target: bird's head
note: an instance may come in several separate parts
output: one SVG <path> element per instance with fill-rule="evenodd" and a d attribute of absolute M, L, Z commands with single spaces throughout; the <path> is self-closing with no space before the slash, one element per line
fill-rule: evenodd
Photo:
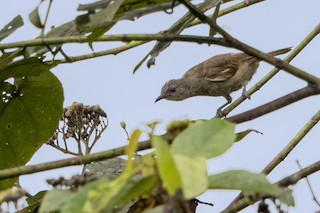
<path fill-rule="evenodd" d="M 162 99 L 165 99 L 175 101 L 180 101 L 188 98 L 192 96 L 190 92 L 190 87 L 189 87 L 187 82 L 184 81 L 184 79 L 178 79 L 176 80 L 171 80 L 165 83 L 161 90 L 161 95 L 154 101 L 156 102 Z"/>

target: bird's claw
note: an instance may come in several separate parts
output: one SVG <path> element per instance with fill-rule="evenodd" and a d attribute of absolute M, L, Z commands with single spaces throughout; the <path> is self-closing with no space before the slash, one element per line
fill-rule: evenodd
<path fill-rule="evenodd" d="M 246 99 L 250 100 L 251 98 L 251 97 L 245 90 L 242 94 L 242 96 Z"/>
<path fill-rule="evenodd" d="M 221 108 L 219 108 L 216 113 L 216 117 L 218 118 L 222 118 L 227 116 L 223 113 L 223 112 Z"/>

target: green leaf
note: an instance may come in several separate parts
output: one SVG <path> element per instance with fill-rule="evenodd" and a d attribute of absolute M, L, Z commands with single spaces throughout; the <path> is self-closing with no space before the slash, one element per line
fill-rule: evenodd
<path fill-rule="evenodd" d="M 164 213 L 165 212 L 164 207 L 163 205 L 160 205 L 156 207 L 151 209 L 148 209 L 142 213 Z"/>
<path fill-rule="evenodd" d="M 4 69 L 7 65 L 11 63 L 15 58 L 21 55 L 22 55 L 22 50 L 17 50 L 15 51 L 9 52 L 5 52 L 1 55 L 0 60 L 0 70 Z"/>
<path fill-rule="evenodd" d="M 156 157 L 156 161 L 163 184 L 166 189 L 171 196 L 175 195 L 176 191 L 182 189 L 183 184 L 180 178 L 180 176 L 176 165 L 173 157 L 171 153 L 170 148 L 166 141 L 161 138 L 162 137 L 153 136 L 152 139 L 152 144 L 153 148 L 155 148 Z"/>
<path fill-rule="evenodd" d="M 47 192 L 45 189 L 44 191 L 40 191 L 36 194 L 33 196 L 30 195 L 30 196 L 26 198 L 26 200 L 29 205 L 37 203 L 41 201 L 42 201 L 42 200 Z"/>
<path fill-rule="evenodd" d="M 44 213 L 53 212 L 61 210 L 62 206 L 63 206 L 70 202 L 70 201 L 74 195 L 71 191 L 65 190 L 61 190 L 55 189 L 51 191 L 46 193 L 46 194 L 44 197 L 39 210 L 39 213 Z"/>
<path fill-rule="evenodd" d="M 43 199 L 43 198 L 47 192 L 48 191 L 41 191 L 36 194 L 36 195 L 28 197 L 26 200 L 28 204 L 26 207 L 18 211 L 15 212 L 17 213 L 37 213 L 39 211 L 40 205 Z"/>
<path fill-rule="evenodd" d="M 105 33 L 110 27 L 110 23 L 113 19 L 119 8 L 124 1 L 125 0 L 113 0 L 113 3 L 109 3 L 107 7 L 102 9 L 96 13 L 89 15 L 89 21 L 84 23 L 78 22 L 77 21 L 78 27 L 81 31 L 92 31 L 93 33 L 88 37 L 89 41 L 90 42 L 95 41 L 94 40 Z"/>
<path fill-rule="evenodd" d="M 236 136 L 234 132 L 235 125 L 226 121 L 215 118 L 210 120 L 196 123 L 191 125 L 185 130 L 175 138 L 171 147 L 172 152 L 175 153 L 192 157 L 202 157 L 208 159 L 216 157 L 226 152 L 233 144 Z"/>
<path fill-rule="evenodd" d="M 12 34 L 14 32 L 24 24 L 23 21 L 22 17 L 19 15 L 17 16 L 2 29 L 0 31 L 0 41 Z"/>
<path fill-rule="evenodd" d="M 46 191 L 41 191 L 36 194 L 37 195 L 32 196 L 30 195 L 26 200 L 28 204 L 26 207 L 18 211 L 15 212 L 18 213 L 38 213 L 39 211 L 40 206 L 45 195 L 46 195 L 47 191 L 45 190 Z"/>
<path fill-rule="evenodd" d="M 132 200 L 136 199 L 145 194 L 151 191 L 155 186 L 158 180 L 156 176 L 150 176 L 140 180 L 124 179 L 120 180 L 124 184 L 120 184 L 119 180 L 110 181 L 105 179 L 101 179 L 88 184 L 82 188 L 64 205 L 61 210 L 62 213 L 77 212 L 88 212 L 92 213 L 99 212 L 108 212 L 116 206 L 120 206 L 124 205 Z"/>
<path fill-rule="evenodd" d="M 126 148 L 126 154 L 128 157 L 128 161 L 127 165 L 128 167 L 132 167 L 133 163 L 133 159 L 136 153 L 138 146 L 139 139 L 142 132 L 138 129 L 136 129 L 132 134 L 129 140 L 129 144 Z"/>
<path fill-rule="evenodd" d="M 11 85 L 11 90 L 16 89 L 12 94 L 7 94 L 6 102 L 0 101 L 0 154 L 0 169 L 4 169 L 24 165 L 28 162 L 35 152 L 50 138 L 57 127 L 62 113 L 63 97 L 63 90 L 60 82 L 49 70 L 51 66 L 38 62 L 31 64 L 10 66 L 10 68 L 0 71 L 0 76 L 1 80 L 10 77 L 9 73 L 11 72 L 11 77 L 15 77 L 15 86 Z M 8 188 L 13 185 L 16 179 L 8 179 L 0 182 L 0 189 Z M 7 90 L 7 91 L 9 82 L 5 82 Z M 24 79 L 17 77 L 22 75 L 25 77 Z M 32 76 L 37 72 L 38 76 Z M 30 70 L 31 76 L 27 75 Z"/>
<path fill-rule="evenodd" d="M 53 67 L 52 65 L 48 65 L 41 62 L 37 57 L 32 57 L 34 58 L 29 58 L 24 60 L 15 62 L 4 68 L 5 69 L 0 70 L 0 82 L 10 78 L 18 78 L 34 76 L 38 76 L 44 71 L 46 71 Z"/>
<path fill-rule="evenodd" d="M 208 182 L 208 176 L 207 171 L 206 160 L 203 158 L 199 157 L 195 157 L 191 158 L 187 156 L 176 154 L 177 155 L 173 155 L 175 163 L 177 167 L 181 181 L 182 181 L 184 198 L 187 199 L 191 199 L 197 196 L 198 196 L 207 190 Z"/>
<path fill-rule="evenodd" d="M 294 200 L 291 191 L 283 189 L 276 185 L 269 182 L 264 174 L 254 173 L 242 170 L 233 170 L 209 176 L 209 189 L 221 189 L 236 190 L 240 190 L 244 193 L 255 193 L 271 195 L 281 200 L 285 203 L 292 206 L 294 205 Z"/>
<path fill-rule="evenodd" d="M 106 184 L 107 186 L 110 181 L 110 180 L 105 178 L 101 178 L 88 184 L 81 188 L 68 199 L 67 202 L 63 203 L 58 210 L 62 213 L 75 212 L 85 212 L 84 210 L 84 206 L 87 201 L 88 203 L 88 199 L 89 193 L 95 193 L 95 191 L 100 191 L 100 195 L 102 196 L 105 194 L 101 192 L 102 189 L 98 189 L 103 187 L 104 190 L 105 186 Z M 51 200 L 52 203 L 55 200 Z"/>
<path fill-rule="evenodd" d="M 264 134 L 256 130 L 252 129 L 248 129 L 248 130 L 237 133 L 236 139 L 235 142 L 238 142 L 248 135 L 249 133 L 253 132 L 261 134 Z"/>
<path fill-rule="evenodd" d="M 36 7 L 29 15 L 29 19 L 32 24 L 36 27 L 42 29 L 44 27 L 41 21 L 39 13 L 39 7 Z"/>
<path fill-rule="evenodd" d="M 152 191 L 155 187 L 158 181 L 158 177 L 155 175 L 147 177 L 140 179 L 142 180 L 132 180 L 128 181 L 125 185 L 117 195 L 118 196 L 114 196 L 110 202 L 106 207 L 106 208 L 111 209 L 116 205 L 125 204 L 131 201 L 131 200 L 135 200 L 144 195 Z"/>

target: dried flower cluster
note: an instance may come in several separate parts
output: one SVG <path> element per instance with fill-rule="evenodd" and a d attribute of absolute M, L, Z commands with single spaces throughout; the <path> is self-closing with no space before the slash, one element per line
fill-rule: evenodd
<path fill-rule="evenodd" d="M 95 174 L 86 172 L 81 175 L 76 175 L 72 176 L 70 179 L 65 179 L 64 177 L 60 177 L 57 179 L 47 179 L 47 182 L 48 184 L 53 186 L 54 187 L 65 187 L 71 190 L 71 191 L 75 191 L 81 186 L 85 185 L 85 184 L 90 182 L 99 178 L 99 176 Z"/>
<path fill-rule="evenodd" d="M 76 156 L 89 154 L 93 146 L 94 146 L 101 136 L 101 135 L 107 127 L 108 122 L 106 113 L 103 111 L 99 105 L 91 106 L 84 105 L 81 103 L 74 103 L 69 107 L 65 108 L 61 120 L 61 124 L 47 143 L 57 149 L 65 153 L 71 154 Z M 77 144 L 77 152 L 69 150 L 68 147 L 69 139 L 73 139 Z M 64 143 L 64 147 L 61 147 L 59 143 L 59 139 L 62 139 Z M 82 150 L 84 146 L 85 150 L 84 154 Z"/>
<path fill-rule="evenodd" d="M 0 192 L 0 206 L 3 203 L 7 203 L 9 205 L 10 202 L 12 202 L 17 210 L 17 204 L 18 200 L 25 196 L 26 194 L 26 192 L 21 188 L 12 188 L 14 189 L 10 189 L 3 191 Z M 0 212 L 3 212 L 3 209 L 0 208 Z M 9 210 L 9 207 L 8 208 Z"/>

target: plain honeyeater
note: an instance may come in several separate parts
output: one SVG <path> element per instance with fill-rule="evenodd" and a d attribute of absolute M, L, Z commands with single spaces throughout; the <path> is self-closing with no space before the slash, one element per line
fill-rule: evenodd
<path fill-rule="evenodd" d="M 164 99 L 175 101 L 179 101 L 196 96 L 222 96 L 226 98 L 227 102 L 217 109 L 217 115 L 222 116 L 222 108 L 231 103 L 232 99 L 229 94 L 242 88 L 243 88 L 243 96 L 250 98 L 246 92 L 246 86 L 257 70 L 261 60 L 244 53 L 228 53 L 215 56 L 193 67 L 184 74 L 181 79 L 177 79 L 171 80 L 165 83 L 161 90 L 161 95 L 157 98 L 155 102 Z M 268 53 L 270 56 L 275 56 L 289 52 L 292 48 L 285 48 Z"/>

